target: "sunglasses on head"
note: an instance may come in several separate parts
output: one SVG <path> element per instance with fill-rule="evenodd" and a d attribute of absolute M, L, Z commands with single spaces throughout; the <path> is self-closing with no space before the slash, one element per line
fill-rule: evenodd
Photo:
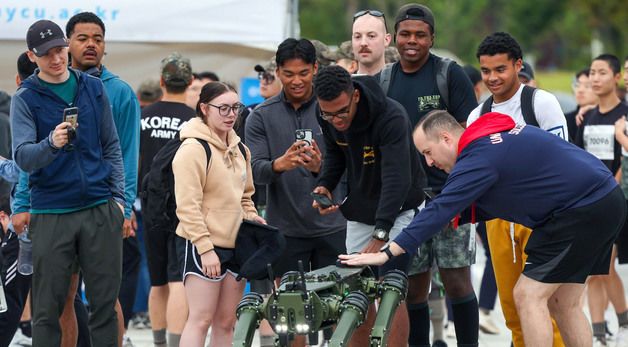
<path fill-rule="evenodd" d="M 363 10 L 356 12 L 353 16 L 353 22 L 354 22 L 359 18 L 367 14 L 371 15 L 375 17 L 379 17 L 383 19 L 384 21 L 385 26 L 386 24 L 386 19 L 384 13 L 380 11 L 376 10 Z"/>

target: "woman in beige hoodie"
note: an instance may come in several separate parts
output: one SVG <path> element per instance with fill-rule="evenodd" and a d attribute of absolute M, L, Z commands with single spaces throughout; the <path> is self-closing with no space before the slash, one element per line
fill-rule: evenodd
<path fill-rule="evenodd" d="M 180 132 L 182 143 L 173 160 L 172 164 L 175 181 L 175 192 L 179 222 L 176 233 L 186 239 L 183 279 L 189 307 L 189 315 L 180 340 L 180 346 L 203 346 L 210 324 L 212 329 L 210 346 L 230 346 L 232 341 L 236 307 L 243 294 L 245 281 L 236 282 L 233 263 L 227 259 L 234 249 L 237 233 L 243 218 L 265 223 L 264 219 L 258 216 L 251 198 L 254 192 L 249 150 L 244 156 L 239 147 L 240 139 L 232 129 L 243 107 L 233 87 L 220 82 L 211 82 L 203 86 L 197 106 L 197 117 L 189 121 Z M 211 158 L 208 164 L 205 149 L 197 139 L 208 142 L 211 152 Z"/>

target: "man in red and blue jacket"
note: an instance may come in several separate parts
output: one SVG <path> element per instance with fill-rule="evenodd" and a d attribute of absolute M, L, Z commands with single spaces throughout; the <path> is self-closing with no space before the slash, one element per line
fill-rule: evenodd
<path fill-rule="evenodd" d="M 527 226 L 533 230 L 525 250 L 528 256 L 524 270 L 515 288 L 515 300 L 521 320 L 526 346 L 551 346 L 553 338 L 550 314 L 557 322 L 567 346 L 591 345 L 592 337 L 590 327 L 579 303 L 587 276 L 608 273 L 612 245 L 625 219 L 626 208 L 622 193 L 609 170 L 593 156 L 565 141 L 538 128 L 514 123 L 511 117 L 495 112 L 486 114 L 464 130 L 453 117 L 444 111 L 433 111 L 420 121 L 414 133 L 415 144 L 429 164 L 450 173 L 441 194 L 422 210 L 391 244 L 378 253 L 341 256 L 344 263 L 351 265 L 381 264 L 402 253 L 414 253 L 419 246 L 452 220 L 456 223 L 460 218 L 474 222 L 499 218 Z"/>

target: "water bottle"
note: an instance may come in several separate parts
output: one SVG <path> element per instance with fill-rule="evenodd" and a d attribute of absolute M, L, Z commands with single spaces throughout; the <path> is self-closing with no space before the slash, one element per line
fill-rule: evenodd
<path fill-rule="evenodd" d="M 19 273 L 26 276 L 28 275 L 32 275 L 33 271 L 32 250 L 32 241 L 28 237 L 28 229 L 25 227 L 24 231 L 18 236 L 19 243 L 19 247 L 17 269 Z"/>

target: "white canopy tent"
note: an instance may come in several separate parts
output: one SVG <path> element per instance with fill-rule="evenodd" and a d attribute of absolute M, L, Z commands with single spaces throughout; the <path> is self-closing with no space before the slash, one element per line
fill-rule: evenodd
<path fill-rule="evenodd" d="M 0 4 L 0 82 L 0 89 L 12 93 L 15 89 L 14 78 L 16 71 L 16 60 L 19 54 L 26 50 L 25 36 L 29 26 L 38 19 L 51 19 L 64 29 L 68 19 L 74 14 L 83 11 L 92 11 L 102 18 L 106 28 L 106 55 L 104 64 L 135 88 L 145 79 L 158 79 L 160 60 L 171 52 L 176 51 L 191 59 L 194 71 L 212 70 L 223 79 L 237 83 L 241 77 L 255 75 L 253 66 L 270 58 L 278 45 L 285 37 L 298 36 L 298 25 L 296 21 L 296 0 L 207 0 L 203 1 L 181 0 L 176 2 L 164 0 L 136 0 L 132 1 L 114 0 L 103 1 L 95 0 L 67 0 L 55 2 L 39 0 L 24 1 L 6 0 Z"/>

